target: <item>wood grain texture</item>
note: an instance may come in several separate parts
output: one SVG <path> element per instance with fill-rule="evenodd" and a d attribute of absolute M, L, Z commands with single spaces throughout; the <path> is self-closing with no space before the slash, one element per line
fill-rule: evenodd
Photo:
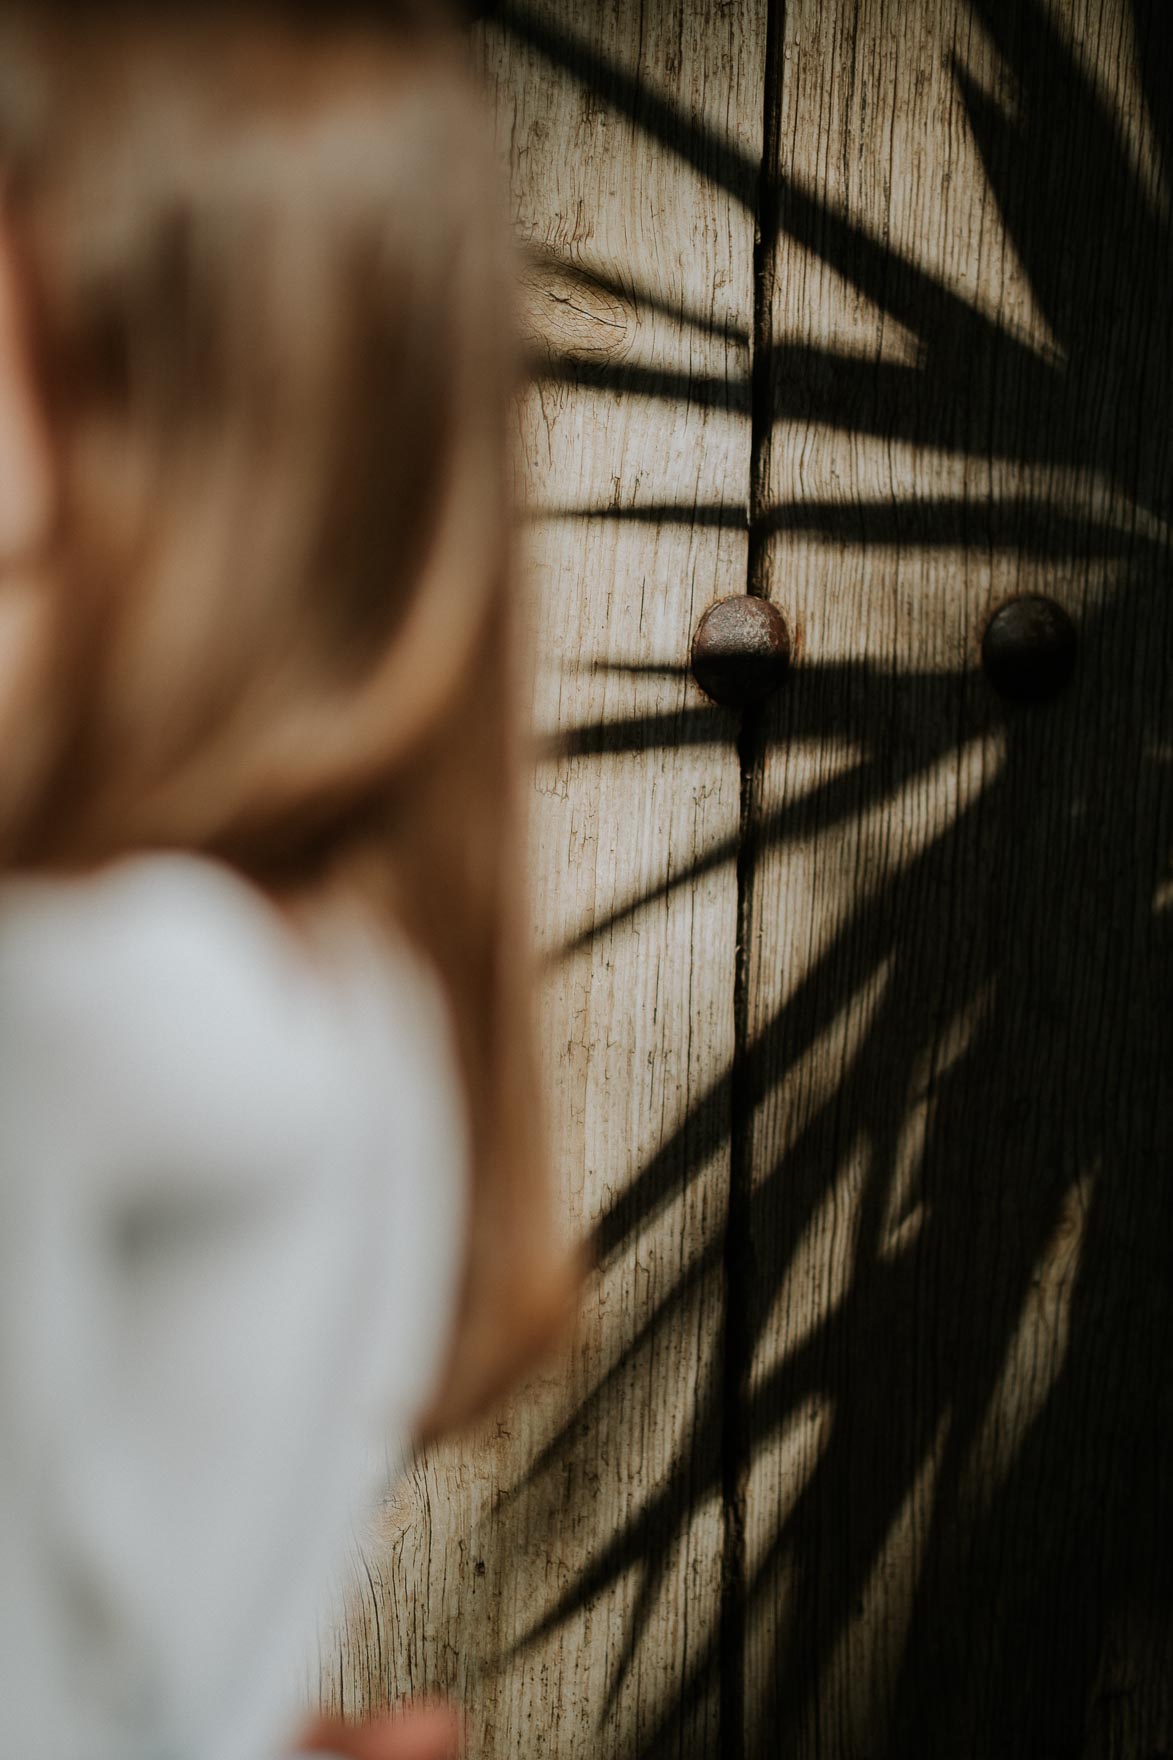
<path fill-rule="evenodd" d="M 747 1066 L 753 1107 L 749 1337 L 745 1707 L 748 1752 L 836 1760 L 1069 1756 L 1146 1760 L 1173 1750 L 1173 1252 L 1170 847 L 1173 799 L 1170 397 L 1173 390 L 1169 11 L 1129 0 L 789 0 L 777 66 L 781 124 L 768 214 L 772 418 L 758 519 L 768 537 L 766 586 L 800 632 L 801 664 L 762 727 L 754 814 Z M 1078 621 L 1081 657 L 1070 693 L 1047 708 L 1005 709 L 979 673 L 980 632 L 993 606 L 1019 590 L 1051 593 Z"/>
<path fill-rule="evenodd" d="M 469 1704 L 475 1753 L 505 1755 L 1148 1760 L 1173 1751 L 1173 1381 L 1173 934 L 1173 590 L 1171 22 L 1160 0 L 776 0 L 777 54 L 765 68 L 766 1 L 543 4 L 486 28 L 480 46 L 509 166 L 535 386 L 520 417 L 538 649 L 534 902 L 550 968 L 543 1009 L 546 1082 L 570 1229 L 593 1234 L 601 1258 L 574 1359 L 467 1444 L 421 1461 L 361 1562 L 364 1590 L 323 1659 L 327 1698 L 353 1709 L 428 1688 Z M 702 703 L 682 670 L 691 628 L 710 599 L 742 588 L 748 571 L 792 619 L 799 659 L 790 685 L 742 738 L 749 827 L 741 836 L 735 722 Z M 1081 653 L 1072 690 L 1048 708 L 1007 710 L 980 674 L 980 635 L 992 608 L 1021 590 L 1051 593 L 1077 620 Z M 747 933 L 737 1021 L 733 1011 L 738 910 Z M 778 129 L 761 164 L 763 91 Z M 752 554 L 744 530 L 753 441 Z"/>
<path fill-rule="evenodd" d="M 569 1232 L 593 1238 L 600 1257 L 572 1360 L 528 1390 L 478 1436 L 420 1460 L 361 1564 L 360 1592 L 322 1658 L 325 1699 L 357 1711 L 420 1690 L 448 1694 L 469 1708 L 472 1753 L 485 1756 L 716 1755 L 721 1559 L 721 1325 L 739 792 L 734 720 L 704 702 L 686 673 L 691 628 L 711 599 L 745 587 L 749 468 L 748 341 L 751 317 L 753 215 L 747 199 L 757 161 L 763 64 L 756 0 L 708 13 L 678 0 L 574 9 L 551 1 L 481 27 L 478 47 L 508 167 L 534 376 L 520 419 L 537 678 L 533 860 L 536 924 L 548 961 L 541 1020 L 548 1111 Z"/>

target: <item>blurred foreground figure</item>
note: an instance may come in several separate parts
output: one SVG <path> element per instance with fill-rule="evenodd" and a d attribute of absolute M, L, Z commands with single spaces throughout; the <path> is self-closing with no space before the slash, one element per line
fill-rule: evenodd
<path fill-rule="evenodd" d="M 308 1644 L 354 1520 L 412 1434 L 460 1421 L 485 1404 L 555 1329 L 571 1283 L 556 1254 L 533 1109 L 515 831 L 507 488 L 508 277 L 477 106 L 428 7 L 386 3 L 375 26 L 239 4 L 77 7 L 32 1 L 0 8 L 0 1755 L 29 1760 L 268 1760 L 297 1743 Z M 423 1760 L 452 1748 L 452 1717 L 425 1710 L 390 1727 L 303 1732 L 308 1745 Z"/>

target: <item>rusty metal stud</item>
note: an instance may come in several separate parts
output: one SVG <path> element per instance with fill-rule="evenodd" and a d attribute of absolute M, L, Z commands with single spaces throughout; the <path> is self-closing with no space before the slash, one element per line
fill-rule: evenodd
<path fill-rule="evenodd" d="M 1002 697 L 1012 702 L 1035 703 L 1046 701 L 1060 693 L 1070 681 L 1075 666 L 1077 635 L 1074 623 L 1064 609 L 1053 600 L 1042 595 L 1024 595 L 1008 601 L 994 613 L 986 627 L 982 643 L 982 662 L 988 678 Z"/>
<path fill-rule="evenodd" d="M 791 643 L 785 619 L 773 604 L 758 596 L 740 595 L 717 601 L 703 615 L 694 634 L 691 653 L 691 669 L 698 684 L 709 697 L 723 706 L 745 708 L 761 702 L 777 688 L 786 675 L 790 661 Z"/>

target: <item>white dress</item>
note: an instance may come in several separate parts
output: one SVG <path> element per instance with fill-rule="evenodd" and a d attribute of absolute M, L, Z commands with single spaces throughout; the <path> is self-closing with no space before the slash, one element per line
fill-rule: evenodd
<path fill-rule="evenodd" d="M 283 1752 L 300 1719 L 306 1660 L 327 1586 L 348 1551 L 353 1522 L 432 1394 L 454 1314 L 466 1214 L 468 1141 L 446 1010 L 435 981 L 407 949 L 388 946 L 357 918 L 334 921 L 324 951 L 313 951 L 254 890 L 216 863 L 189 856 L 147 856 L 83 880 L 8 881 L 0 885 L 0 1755 L 16 1760 L 268 1760 Z"/>

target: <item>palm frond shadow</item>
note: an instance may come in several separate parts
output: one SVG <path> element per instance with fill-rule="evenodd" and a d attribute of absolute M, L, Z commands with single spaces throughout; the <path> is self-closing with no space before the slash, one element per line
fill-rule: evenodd
<path fill-rule="evenodd" d="M 1111 589 L 1088 600 L 1074 687 L 1042 712 L 1002 710 L 973 669 L 928 673 L 812 663 L 799 669 L 762 724 L 766 754 L 798 740 L 852 741 L 857 761 L 753 827 L 753 860 L 772 860 L 791 840 L 850 830 L 985 728 L 1001 728 L 1002 769 L 901 867 L 859 898 L 839 933 L 747 1045 L 742 1079 L 761 1124 L 751 1203 L 750 1339 L 761 1360 L 815 1215 L 850 1187 L 850 1281 L 748 1386 L 745 1438 L 766 1487 L 772 1442 L 814 1399 L 826 1418 L 802 1484 L 778 1484 L 744 1582 L 744 1655 L 716 1620 L 696 1652 L 684 1692 L 629 1760 L 682 1754 L 691 1715 L 723 1670 L 744 1670 L 746 1754 L 824 1751 L 817 1694 L 834 1694 L 853 1717 L 850 1636 L 920 1485 L 915 1567 L 901 1554 L 908 1599 L 884 1672 L 886 1714 L 870 1753 L 1006 1757 L 1117 1752 L 1113 1647 L 1137 1620 L 1173 1674 L 1173 1510 L 1163 1490 L 1173 1459 L 1173 1182 L 1173 911 L 1165 908 L 1173 825 L 1173 455 L 1166 420 L 1173 392 L 1173 231 L 1140 179 L 1112 116 L 1040 0 L 968 0 L 1017 82 L 1019 113 L 1011 119 L 956 65 L 953 75 L 1000 214 L 1060 352 L 1045 359 L 842 215 L 780 181 L 767 206 L 781 237 L 797 239 L 919 338 L 915 368 L 786 347 L 769 362 L 776 422 L 817 421 L 957 453 L 1092 471 L 1112 486 L 1120 520 L 1058 508 L 1041 499 L 776 507 L 767 526 L 843 546 L 1013 550 L 1088 574 L 1091 562 L 1111 562 Z M 714 1366 L 669 1474 L 519 1642 L 546 1634 L 635 1570 L 640 1585 L 611 1694 L 633 1666 L 670 1553 L 723 1482 L 724 1388 Z M 758 169 L 565 35 L 512 8 L 505 25 L 747 205 L 758 198 Z M 641 1228 L 699 1174 L 728 1123 L 732 1072 L 725 1072 L 616 1201 L 596 1231 L 600 1260 L 619 1262 Z M 715 1268 L 711 1255 L 691 1266 L 505 1500 L 548 1494 L 630 1373 Z M 871 982 L 877 999 L 831 1094 L 807 1112 L 771 1165 L 766 1147 L 807 1052 Z M 682 699 L 680 712 L 571 729 L 564 759 L 736 737 L 734 720 Z M 1173 26 L 1159 0 L 1121 0 L 1144 47 L 1143 89 L 1167 191 L 1173 179 L 1173 115 L 1168 82 Z M 731 843 L 612 910 L 570 944 L 622 933 L 637 912 L 739 853 Z M 1127 1712 L 1153 1752 L 1173 1741 L 1173 1714 L 1154 1662 Z M 1030 1321 L 1069 1235 L 1062 1341 L 1031 1342 Z M 1036 1391 L 1009 1445 L 990 1428 L 1011 1360 L 1031 1383 Z M 578 518 L 697 520 L 695 508 L 551 509 Z M 945 1066 L 934 1057 L 944 1023 L 972 1022 L 963 1051 Z M 905 1125 L 921 1105 L 926 1130 L 910 1174 Z M 696 396 L 665 379 L 657 395 Z"/>

